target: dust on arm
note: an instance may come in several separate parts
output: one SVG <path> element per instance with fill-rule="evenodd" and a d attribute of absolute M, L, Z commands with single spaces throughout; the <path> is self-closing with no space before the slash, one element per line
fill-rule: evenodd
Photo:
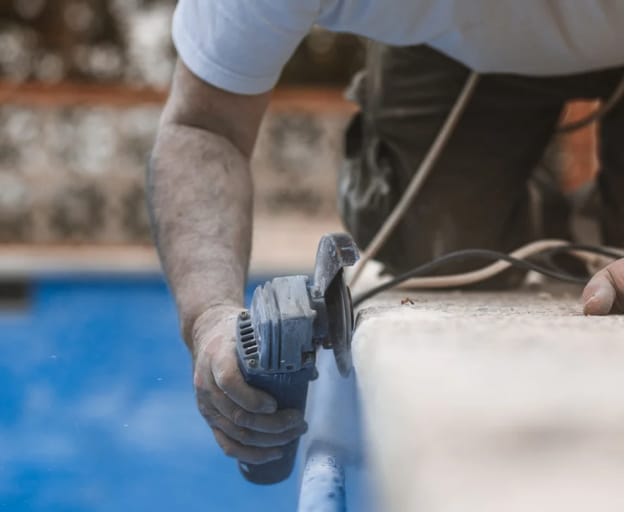
<path fill-rule="evenodd" d="M 208 310 L 221 307 L 241 307 L 251 247 L 253 186 L 249 168 L 249 160 L 262 116 L 266 108 L 269 95 L 240 96 L 215 88 L 197 78 L 180 62 L 177 68 L 171 93 L 164 111 L 148 171 L 148 202 L 155 240 L 164 269 L 176 300 L 184 339 L 191 349 L 191 332 L 196 319 Z"/>

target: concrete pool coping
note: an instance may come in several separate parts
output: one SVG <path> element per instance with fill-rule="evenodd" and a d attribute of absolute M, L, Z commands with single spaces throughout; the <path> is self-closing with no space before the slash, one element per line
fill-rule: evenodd
<path fill-rule="evenodd" d="M 580 287 L 548 284 L 501 292 L 431 292 L 407 290 L 384 293 L 362 305 L 353 341 L 354 361 L 363 407 L 365 437 L 372 478 L 385 510 L 490 511 L 555 510 L 623 510 L 623 316 L 586 317 L 581 313 Z"/>

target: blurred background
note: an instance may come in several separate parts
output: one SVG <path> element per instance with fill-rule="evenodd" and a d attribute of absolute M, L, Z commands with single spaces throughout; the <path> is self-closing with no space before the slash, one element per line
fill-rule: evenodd
<path fill-rule="evenodd" d="M 152 249 L 144 200 L 144 171 L 175 60 L 169 32 L 174 0 L 2 0 L 0 8 L 0 510 L 93 511 L 134 510 L 250 510 L 293 511 L 297 492 L 296 477 L 273 488 L 253 488 L 240 479 L 234 462 L 222 456 L 195 408 L 190 381 L 190 361 L 179 338 L 175 312 Z M 320 234 L 341 229 L 335 205 L 336 170 L 341 161 L 342 131 L 355 107 L 343 99 L 343 90 L 363 62 L 364 44 L 356 38 L 312 29 L 287 66 L 263 124 L 253 161 L 256 189 L 254 246 L 249 291 L 264 277 L 311 269 Z M 595 134 L 590 128 L 554 143 L 546 157 L 565 190 L 574 194 L 596 169 L 593 153 Z M 565 115 L 576 118 L 593 106 L 575 103 Z M 353 481 L 347 483 L 352 504 L 362 498 Z M 351 510 L 366 510 L 362 502 Z"/>
<path fill-rule="evenodd" d="M 148 223 L 143 202 L 143 171 L 176 57 L 170 38 L 170 21 L 175 4 L 173 0 L 13 0 L 0 4 L 0 243 L 60 243 L 73 242 L 103 244 L 149 243 Z M 335 213 L 334 184 L 341 142 L 341 131 L 351 108 L 342 98 L 341 90 L 362 63 L 363 46 L 357 38 L 315 30 L 302 43 L 285 70 L 272 109 L 264 125 L 254 161 L 259 214 L 298 213 L 326 217 Z"/>
<path fill-rule="evenodd" d="M 252 487 L 240 477 L 235 462 L 222 455 L 194 404 L 189 356 L 179 337 L 175 312 L 152 248 L 144 199 L 144 168 L 176 58 L 169 33 L 174 0 L 4 0 L 0 10 L 0 510 L 22 511 L 221 510 L 293 511 L 298 490 L 297 474 L 283 484 L 267 488 Z M 256 223 L 253 262 L 248 294 L 259 281 L 274 275 L 311 269 L 318 239 L 324 232 L 341 230 L 335 206 L 335 174 L 340 160 L 341 131 L 354 108 L 342 98 L 342 90 L 363 60 L 363 45 L 357 38 L 312 30 L 287 67 L 263 127 L 254 158 Z M 352 476 L 350 501 L 362 499 Z"/>
<path fill-rule="evenodd" d="M 176 57 L 170 38 L 170 24 L 175 0 L 6 0 L 0 4 L 0 243 L 53 244 L 148 244 L 150 239 L 143 195 L 143 172 Z M 335 203 L 336 170 L 340 162 L 343 128 L 354 107 L 343 99 L 342 90 L 363 63 L 364 44 L 354 36 L 332 34 L 316 28 L 301 44 L 285 69 L 269 113 L 263 125 L 254 160 L 257 216 L 275 216 L 279 222 L 290 215 L 311 217 L 338 227 Z M 571 192 L 597 168 L 593 153 L 594 135 L 591 129 L 579 131 L 553 145 L 547 156 L 549 166 L 557 172 L 564 189 Z M 593 106 L 583 103 L 572 105 L 565 116 L 575 118 Z M 260 245 L 267 238 L 256 237 Z"/>

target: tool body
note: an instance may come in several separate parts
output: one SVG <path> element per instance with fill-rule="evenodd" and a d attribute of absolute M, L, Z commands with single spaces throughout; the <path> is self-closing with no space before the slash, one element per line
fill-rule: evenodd
<path fill-rule="evenodd" d="M 249 311 L 243 311 L 239 316 L 237 332 L 237 354 L 240 369 L 247 383 L 272 395 L 277 401 L 278 409 L 291 409 L 305 410 L 308 384 L 318 376 L 315 364 L 318 346 L 333 350 L 340 375 L 347 376 L 351 370 L 351 338 L 353 326 L 353 312 L 349 290 L 344 281 L 343 268 L 354 264 L 358 258 L 358 251 L 351 237 L 345 234 L 331 234 L 322 237 L 318 248 L 313 278 L 302 275 L 276 278 L 255 289 Z M 249 481 L 260 484 L 272 484 L 286 479 L 292 471 L 299 441 L 295 440 L 284 447 L 284 456 L 279 460 L 259 465 L 239 463 L 240 470 Z"/>

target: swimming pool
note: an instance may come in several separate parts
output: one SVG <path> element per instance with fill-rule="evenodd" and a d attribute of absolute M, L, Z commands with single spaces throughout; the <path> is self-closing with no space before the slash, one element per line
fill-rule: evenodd
<path fill-rule="evenodd" d="M 0 510 L 23 511 L 114 511 L 129 510 L 174 511 L 295 511 L 299 483 L 295 472 L 287 482 L 267 487 L 250 485 L 240 476 L 235 462 L 222 454 L 195 406 L 191 382 L 190 358 L 179 337 L 174 305 L 160 276 L 114 277 L 58 277 L 37 278 L 27 287 L 22 308 L 0 308 L 0 397 Z M 348 486 L 350 502 L 362 502 L 361 494 Z M 247 286 L 247 301 L 256 281 Z M 352 505 L 349 510 L 362 510 L 362 505 Z"/>
<path fill-rule="evenodd" d="M 250 510 L 259 502 L 271 503 L 272 511 L 293 511 L 297 493 L 295 478 L 273 487 L 255 487 L 241 479 L 234 462 L 222 455 L 194 404 L 190 375 L 190 358 L 179 338 L 174 308 L 163 281 L 157 278 L 115 278 L 79 279 L 48 278 L 32 282 L 28 308 L 0 312 L 0 381 L 2 401 L 0 412 L 0 501 L 6 510 L 86 511 L 131 510 Z"/>

